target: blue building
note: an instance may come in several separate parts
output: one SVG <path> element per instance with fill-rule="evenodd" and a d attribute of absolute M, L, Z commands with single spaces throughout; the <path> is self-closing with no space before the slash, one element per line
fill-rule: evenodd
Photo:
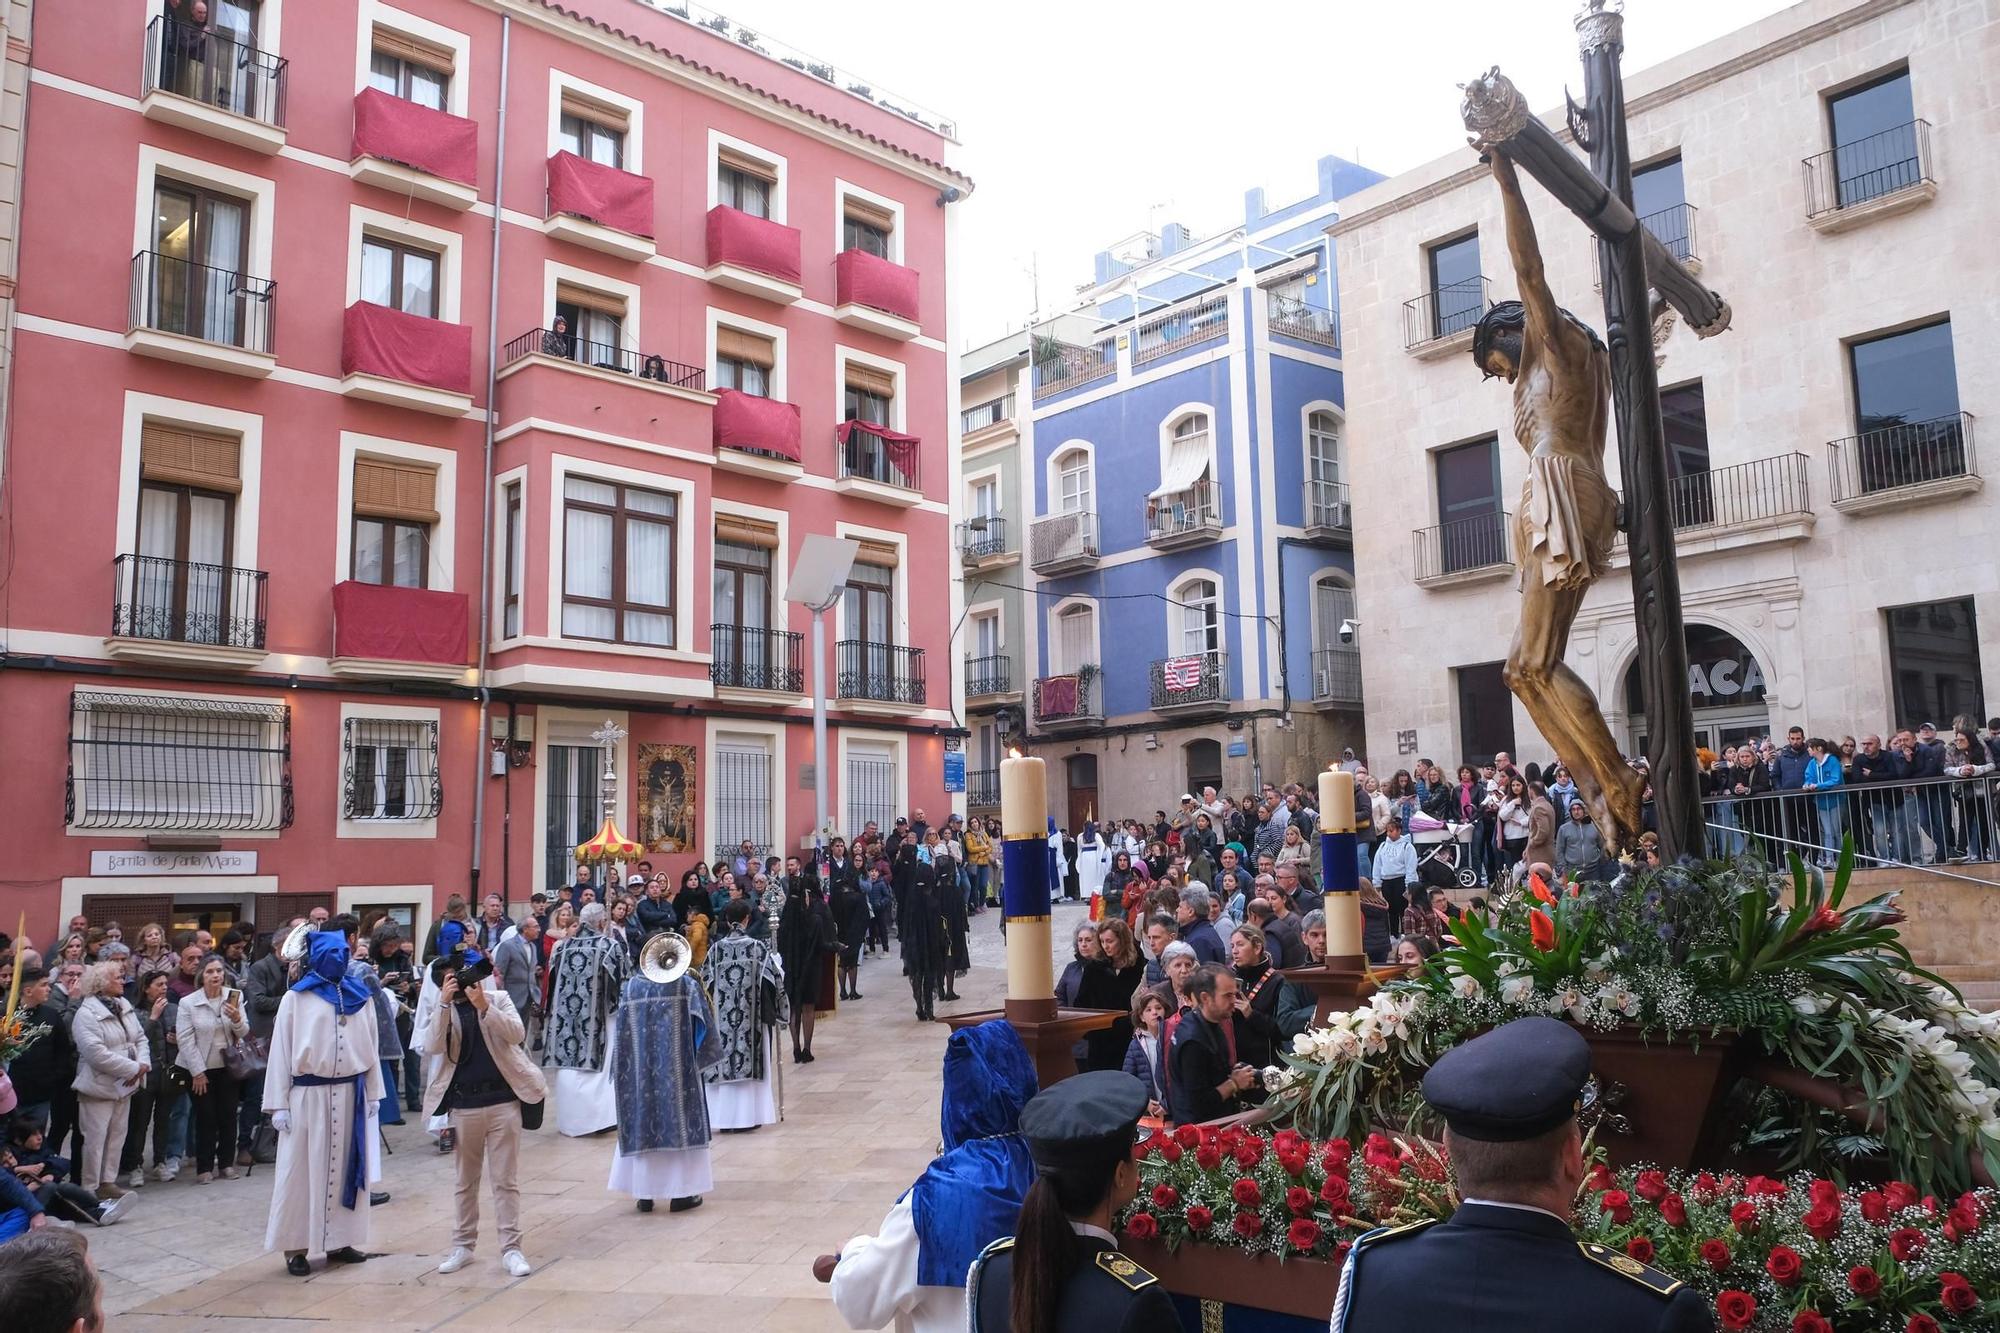
<path fill-rule="evenodd" d="M 1383 178 L 1331 156 L 1318 161 L 1318 188 L 1310 198 L 1271 208 L 1260 189 L 1246 194 L 1242 227 L 1199 241 L 1173 225 L 1102 252 L 1082 306 L 1098 320 L 1093 332 L 1078 337 L 1074 318 L 1033 329 L 1017 393 L 1022 421 L 1020 492 L 1030 507 L 1025 553 L 1031 589 L 1021 645 L 1022 718 L 1032 749 L 1052 759 L 1052 799 L 1075 828 L 1087 814 L 1146 815 L 1208 785 L 1235 792 L 1302 777 L 1362 741 L 1360 673 L 1352 626 L 1354 599 L 1337 295 L 1328 228 L 1338 200 Z"/>

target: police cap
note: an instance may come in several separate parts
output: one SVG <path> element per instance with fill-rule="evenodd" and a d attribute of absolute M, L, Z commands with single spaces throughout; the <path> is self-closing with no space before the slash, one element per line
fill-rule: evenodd
<path fill-rule="evenodd" d="M 1119 1071 L 1094 1071 L 1073 1076 L 1032 1097 L 1019 1116 L 1020 1129 L 1038 1168 L 1047 1169 L 1092 1165 L 1130 1153 L 1137 1124 L 1148 1103 L 1147 1089 L 1137 1078 Z"/>
<path fill-rule="evenodd" d="M 1421 1085 L 1424 1098 L 1441 1113 L 1452 1133 L 1467 1139 L 1489 1142 L 1515 1142 L 1539 1136 L 1575 1117 L 1590 1069 L 1589 1044 L 1572 1026 L 1546 1017 L 1529 1017 L 1505 1024 L 1446 1052 L 1426 1074 Z"/>

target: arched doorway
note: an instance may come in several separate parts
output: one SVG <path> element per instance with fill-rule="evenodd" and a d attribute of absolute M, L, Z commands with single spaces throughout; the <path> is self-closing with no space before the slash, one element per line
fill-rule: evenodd
<path fill-rule="evenodd" d="M 1080 834 L 1085 822 L 1096 817 L 1098 793 L 1098 760 L 1095 754 L 1074 754 L 1066 758 L 1067 821 L 1064 827 L 1073 835 Z"/>
<path fill-rule="evenodd" d="M 1718 753 L 1725 747 L 1769 732 L 1765 671 L 1749 648 L 1728 631 L 1712 625 L 1689 622 L 1683 630 L 1689 664 L 1689 690 L 1693 707 L 1695 743 Z M 1646 750 L 1647 727 L 1636 659 L 1626 674 L 1625 697 L 1633 753 L 1642 753 Z"/>
<path fill-rule="evenodd" d="M 1219 741 L 1212 739 L 1194 739 L 1184 746 L 1187 780 L 1186 790 L 1200 799 L 1205 788 L 1210 787 L 1222 790 L 1222 748 Z"/>

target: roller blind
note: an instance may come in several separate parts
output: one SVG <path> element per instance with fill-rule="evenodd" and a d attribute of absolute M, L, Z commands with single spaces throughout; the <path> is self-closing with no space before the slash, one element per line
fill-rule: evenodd
<path fill-rule="evenodd" d="M 565 114 L 572 115 L 605 127 L 623 132 L 628 128 L 629 114 L 625 109 L 595 100 L 566 89 L 562 94 L 561 111 Z"/>
<path fill-rule="evenodd" d="M 749 363 L 769 370 L 775 368 L 775 345 L 772 339 L 738 329 L 718 325 L 716 332 L 716 352 L 718 357 Z"/>
<path fill-rule="evenodd" d="M 754 156 L 724 146 L 718 148 L 718 165 L 765 181 L 775 185 L 778 179 L 777 168 L 772 164 Z"/>
<path fill-rule="evenodd" d="M 894 230 L 894 214 L 887 208 L 853 196 L 846 196 L 844 200 L 844 215 L 849 220 L 874 227 L 886 233 Z"/>
<path fill-rule="evenodd" d="M 434 469 L 417 464 L 384 460 L 356 458 L 353 482 L 353 512 L 360 517 L 388 518 L 427 523 L 439 521 L 435 506 L 436 473 Z"/>
<path fill-rule="evenodd" d="M 856 538 L 859 548 L 855 557 L 855 563 L 893 569 L 898 563 L 898 551 L 896 546 L 890 543 L 864 538 Z"/>
<path fill-rule="evenodd" d="M 775 524 L 752 518 L 733 515 L 717 514 L 715 521 L 715 540 L 774 550 L 778 548 L 778 532 Z"/>
<path fill-rule="evenodd" d="M 142 475 L 146 480 L 231 492 L 241 491 L 238 437 L 149 424 L 142 428 Z"/>
<path fill-rule="evenodd" d="M 613 315 L 623 318 L 626 313 L 626 298 L 559 281 L 556 290 L 556 299 L 559 304 L 567 303 Z"/>
<path fill-rule="evenodd" d="M 845 384 L 848 389 L 869 393 L 885 398 L 895 397 L 896 379 L 893 373 L 849 361 L 845 369 Z"/>
<path fill-rule="evenodd" d="M 372 47 L 375 52 L 381 53 L 449 75 L 454 71 L 454 54 L 447 49 L 377 26 L 372 34 Z"/>

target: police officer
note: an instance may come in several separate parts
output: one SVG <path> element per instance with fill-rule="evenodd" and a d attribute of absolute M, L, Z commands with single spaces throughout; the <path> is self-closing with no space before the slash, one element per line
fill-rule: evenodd
<path fill-rule="evenodd" d="M 1447 1052 L 1423 1078 L 1422 1095 L 1446 1120 L 1445 1142 L 1463 1200 L 1452 1218 L 1372 1231 L 1357 1241 L 1347 1261 L 1331 1317 L 1332 1333 L 1474 1328 L 1494 1333 L 1541 1333 L 1609 1329 L 1630 1333 L 1712 1333 L 1716 1325 L 1699 1291 L 1619 1251 L 1576 1239 L 1568 1222 L 1571 1204 L 1586 1174 L 1576 1116 L 1590 1064 L 1588 1044 L 1570 1025 L 1537 1016 L 1509 1023 Z"/>
<path fill-rule="evenodd" d="M 1177 1333 L 1182 1328 L 1172 1300 L 1154 1276 L 1118 1252 L 1110 1227 L 1115 1214 L 1136 1195 L 1139 1174 L 1131 1156 L 1137 1121 L 1147 1107 L 1148 1091 L 1138 1080 L 1122 1072 L 1100 1071 L 1074 1076 L 1033 1097 L 1018 1120 L 1035 1167 L 1035 1179 L 1024 1200 L 1014 1237 L 994 1242 L 974 1262 L 967 1282 L 970 1333 Z"/>

